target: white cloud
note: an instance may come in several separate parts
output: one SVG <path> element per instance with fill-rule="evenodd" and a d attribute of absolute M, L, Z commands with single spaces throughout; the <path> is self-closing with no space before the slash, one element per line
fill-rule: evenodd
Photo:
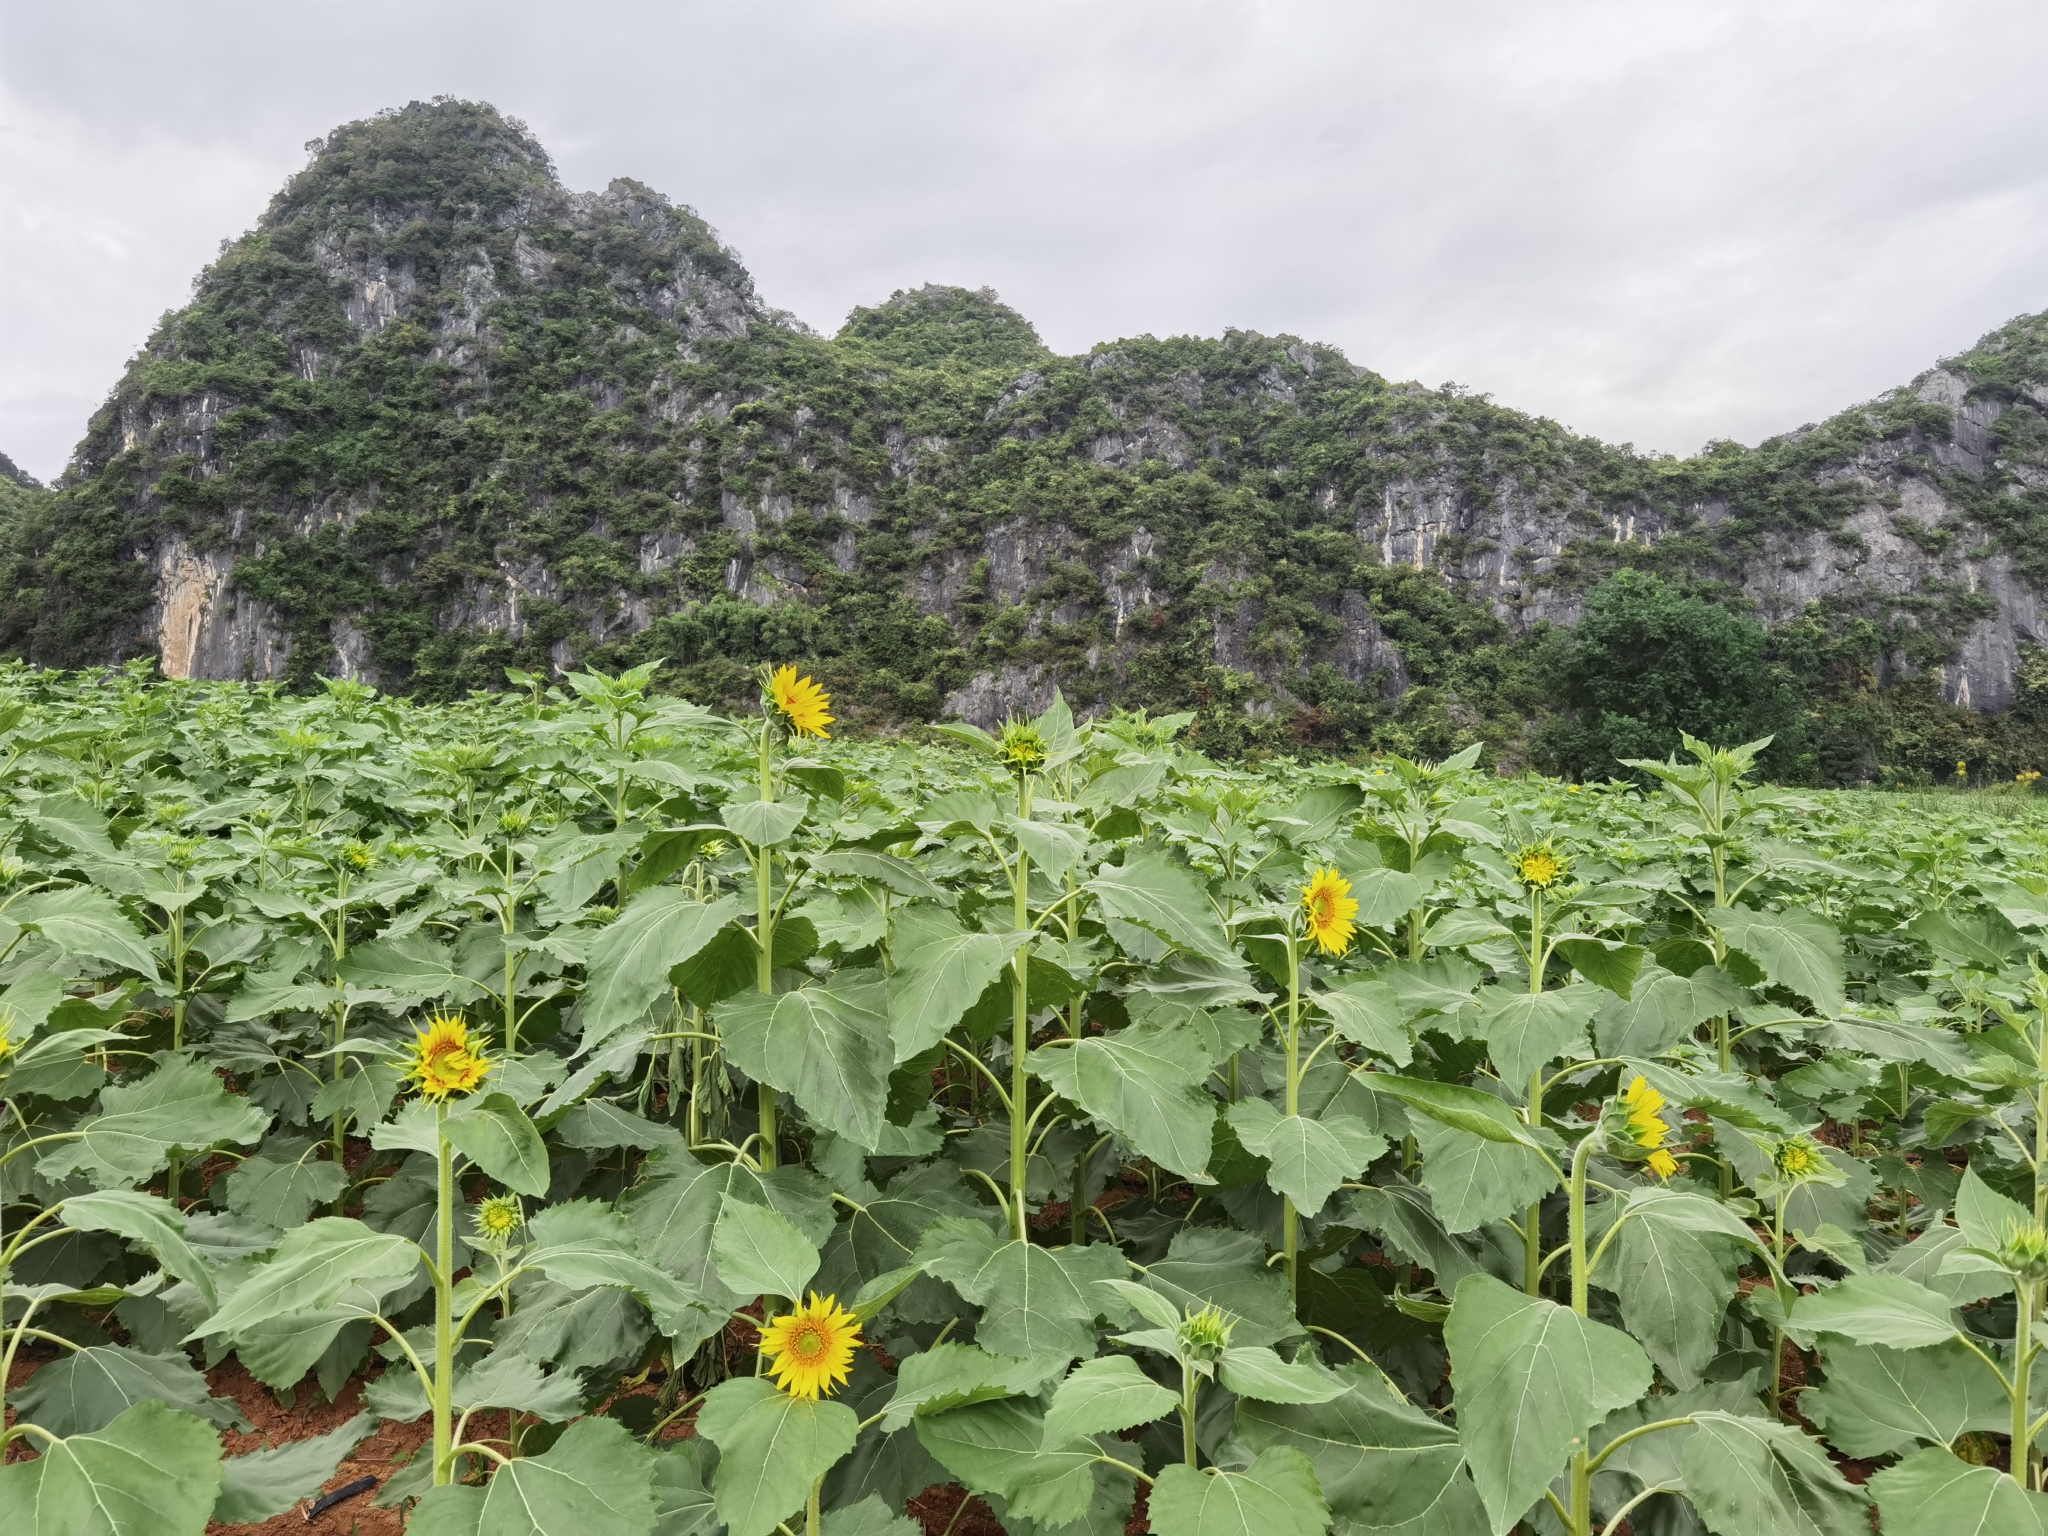
<path fill-rule="evenodd" d="M 961 6 L 941 0 L 737 7 L 703 4 L 186 4 L 131 3 L 0 20 L 0 445 L 38 474 L 54 474 L 122 364 L 220 241 L 249 226 L 311 138 L 343 120 L 440 91 L 487 99 L 530 122 L 575 187 L 630 174 L 697 208 L 745 255 L 764 298 L 831 330 L 850 307 L 928 279 L 996 287 L 1064 351 L 1138 332 L 1211 334 L 1235 326 L 1325 340 L 1392 376 L 1453 379 L 1604 437 L 1682 453 L 1721 435 L 1752 441 L 1876 394 L 2016 313 L 2048 307 L 2048 94 L 2038 89 L 2048 12 L 2029 0 L 1833 0 L 1803 5 L 1476 1 L 1430 5 L 1142 1 Z"/>

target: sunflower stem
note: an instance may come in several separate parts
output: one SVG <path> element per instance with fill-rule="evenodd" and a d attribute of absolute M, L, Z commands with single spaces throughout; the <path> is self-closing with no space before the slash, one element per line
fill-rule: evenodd
<path fill-rule="evenodd" d="M 1029 1046 L 1029 1008 L 1028 975 L 1030 948 L 1028 938 L 1019 947 L 1013 959 L 1013 1005 L 1012 1076 L 1010 1096 L 1010 1224 L 1013 1240 L 1027 1240 L 1026 1195 L 1029 1126 L 1026 1114 L 1028 1083 L 1025 1061 Z M 1017 848 L 1013 887 L 1014 921 L 1016 932 L 1029 934 L 1030 926 L 1028 890 L 1029 859 L 1020 841 Z M 1031 814 L 1032 780 L 1029 771 L 1019 771 L 1017 819 L 1026 821 Z"/>
<path fill-rule="evenodd" d="M 775 923 L 772 884 L 771 852 L 765 845 L 756 849 L 757 941 L 757 990 L 764 995 L 772 994 L 773 946 Z M 756 1084 L 760 1141 L 758 1157 L 762 1172 L 772 1171 L 777 1165 L 777 1091 L 765 1081 Z M 773 726 L 764 706 L 759 764 L 759 799 L 764 802 L 773 801 L 772 752 Z"/>
<path fill-rule="evenodd" d="M 1298 938 L 1291 923 L 1286 937 L 1288 966 L 1288 1007 L 1285 1042 L 1286 1058 L 1286 1091 L 1285 1114 L 1291 1118 L 1299 1112 L 1300 1065 L 1299 1061 L 1300 973 Z M 1299 1235 L 1299 1214 L 1291 1198 L 1283 1195 L 1283 1248 L 1292 1304 L 1298 1306 Z"/>
<path fill-rule="evenodd" d="M 451 1299 L 453 1259 L 453 1152 L 445 1133 L 447 1106 L 445 1100 L 437 1105 L 437 1159 L 438 1167 L 435 1296 L 434 1309 L 435 1361 L 432 1391 L 434 1450 L 433 1485 L 442 1487 L 453 1482 L 452 1400 L 453 1336 Z"/>

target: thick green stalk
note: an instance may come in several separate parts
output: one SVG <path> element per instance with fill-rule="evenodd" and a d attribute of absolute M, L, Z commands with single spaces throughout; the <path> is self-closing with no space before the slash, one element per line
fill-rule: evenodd
<path fill-rule="evenodd" d="M 1597 1130 L 1588 1133 L 1573 1151 L 1568 1192 L 1568 1239 L 1570 1247 L 1572 1309 L 1581 1317 L 1588 1316 L 1590 1276 L 1588 1272 L 1585 1206 L 1589 1155 L 1599 1134 Z M 1590 1536 L 1593 1516 L 1590 1495 L 1591 1472 L 1590 1451 L 1583 1446 L 1572 1458 L 1568 1528 L 1572 1536 Z"/>
<path fill-rule="evenodd" d="M 1285 1114 L 1291 1117 L 1298 1114 L 1300 1077 L 1299 1053 L 1300 983 L 1299 955 L 1296 937 L 1291 928 L 1287 935 L 1289 983 L 1288 1010 L 1285 1039 L 1286 1061 L 1286 1095 Z M 1283 1195 L 1283 1248 L 1291 1301 L 1298 1306 L 1299 1215 L 1291 1198 Z"/>
<path fill-rule="evenodd" d="M 770 850 L 764 846 L 756 849 L 757 923 L 757 989 L 764 995 L 772 993 L 774 915 Z M 757 1086 L 760 1145 L 758 1159 L 762 1171 L 772 1170 L 777 1166 L 778 1132 L 776 1120 L 776 1090 L 764 1081 Z M 772 723 L 764 714 L 759 763 L 759 798 L 764 802 L 774 800 L 772 776 Z"/>
<path fill-rule="evenodd" d="M 1199 1453 L 1196 1431 L 1196 1407 L 1199 1388 L 1199 1377 L 1191 1362 L 1183 1361 L 1183 1392 L 1180 1410 L 1183 1423 L 1183 1447 L 1185 1464 L 1192 1469 L 1199 1469 Z"/>
<path fill-rule="evenodd" d="M 819 1536 L 820 1528 L 820 1510 L 822 1477 L 813 1483 L 807 1498 L 806 1511 L 806 1536 Z"/>
<path fill-rule="evenodd" d="M 2038 1286 L 2034 1281 L 2022 1280 L 2014 1287 L 2017 1301 L 2011 1397 L 2011 1439 L 2009 1466 L 2012 1477 L 2025 1489 L 2032 1489 L 2031 1473 L 2034 1457 L 2029 1433 L 2032 1408 L 2030 1387 L 2034 1350 L 2032 1338 Z"/>
<path fill-rule="evenodd" d="M 1541 1197 L 1526 1208 L 1524 1214 L 1525 1294 L 1538 1295 L 1541 1279 Z M 1531 931 L 1529 953 L 1531 995 L 1542 992 L 1544 961 L 1542 892 L 1533 888 L 1530 892 Z M 1532 1073 L 1525 1121 L 1532 1130 L 1541 1128 L 1543 1116 L 1544 1064 L 1539 1063 Z"/>
<path fill-rule="evenodd" d="M 453 1482 L 452 1389 L 454 1347 L 451 1296 L 452 1291 L 454 1195 L 453 1150 L 444 1133 L 447 1111 L 445 1101 L 437 1108 L 437 1148 L 438 1170 L 435 1295 L 435 1355 L 434 1378 L 431 1384 L 434 1445 L 434 1486 L 444 1486 Z"/>
<path fill-rule="evenodd" d="M 1025 1212 L 1028 1151 L 1028 1081 L 1025 1060 L 1029 1047 L 1028 971 L 1030 948 L 1028 940 L 1019 946 L 1013 960 L 1012 1079 L 1010 1093 L 1010 1223 L 1014 1240 L 1023 1241 L 1028 1235 Z M 1030 927 L 1028 890 L 1029 860 L 1021 844 L 1017 848 L 1013 887 L 1014 921 L 1016 932 L 1027 933 Z M 1031 808 L 1031 780 L 1029 774 L 1019 774 L 1018 820 L 1028 819 Z"/>

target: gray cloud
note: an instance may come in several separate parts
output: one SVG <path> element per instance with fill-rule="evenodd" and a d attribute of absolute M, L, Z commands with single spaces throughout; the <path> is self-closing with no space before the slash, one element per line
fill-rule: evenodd
<path fill-rule="evenodd" d="M 236 4 L 202 0 L 0 11 L 0 444 L 35 474 L 54 475 L 126 359 L 224 238 L 248 227 L 313 138 L 341 121 L 438 92 L 487 99 L 530 123 L 576 188 L 628 174 L 698 208 L 743 253 L 765 298 L 830 331 L 851 307 L 925 280 L 994 286 L 1063 351 L 1138 332 L 1215 334 L 1230 325 L 1327 341 L 1393 377 L 1457 381 L 1609 439 L 1683 453 L 1716 436 L 1753 441 L 1873 395 L 2014 314 L 2048 307 L 2047 10 L 2029 0 L 1781 5 L 1475 1 L 1420 7 L 1374 3 L 799 3 Z"/>

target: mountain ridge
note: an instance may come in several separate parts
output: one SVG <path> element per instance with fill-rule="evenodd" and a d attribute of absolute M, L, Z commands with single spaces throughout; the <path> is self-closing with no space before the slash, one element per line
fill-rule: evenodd
<path fill-rule="evenodd" d="M 1081 706 L 1198 707 L 1243 738 L 1442 749 L 1478 734 L 1511 746 L 1515 721 L 1540 710 L 1524 653 L 1611 570 L 1638 565 L 1814 638 L 1853 687 L 1899 684 L 1931 707 L 2007 710 L 2025 692 L 2024 654 L 2048 629 L 2048 317 L 2021 317 L 1898 390 L 1752 448 L 1719 443 L 1686 460 L 1618 449 L 1462 390 L 1395 383 L 1298 337 L 1128 338 L 1063 358 L 991 292 L 926 285 L 859 309 L 828 339 L 761 301 L 744 266 L 699 215 L 634 181 L 574 194 L 524 127 L 486 107 L 439 98 L 336 129 L 140 352 L 93 421 L 58 489 L 13 518 L 0 571 L 0 646 L 41 664 L 103 663 L 153 651 L 172 675 L 288 679 L 336 673 L 437 697 L 502 684 L 502 669 L 662 659 L 676 685 L 708 699 L 741 697 L 759 660 L 799 656 L 835 687 L 855 720 L 992 719 L 1064 691 Z"/>

